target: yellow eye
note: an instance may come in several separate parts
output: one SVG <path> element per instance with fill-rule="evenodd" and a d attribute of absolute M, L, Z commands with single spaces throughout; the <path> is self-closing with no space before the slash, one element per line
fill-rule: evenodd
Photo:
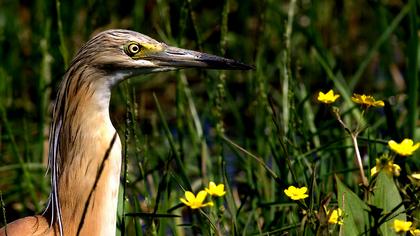
<path fill-rule="evenodd" d="M 128 44 L 124 49 L 125 53 L 129 56 L 131 57 L 140 52 L 142 47 L 139 43 L 135 42 L 132 42 Z"/>

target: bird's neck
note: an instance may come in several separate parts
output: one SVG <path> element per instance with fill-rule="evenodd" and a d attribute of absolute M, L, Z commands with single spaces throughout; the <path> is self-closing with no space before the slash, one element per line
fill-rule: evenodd
<path fill-rule="evenodd" d="M 110 88 L 105 84 L 86 83 L 82 84 L 71 81 L 66 87 L 65 83 L 60 92 L 64 99 L 59 110 L 55 109 L 54 121 L 61 120 L 61 127 L 59 127 L 57 156 L 55 165 L 58 165 L 57 189 L 63 228 L 66 235 L 115 235 L 116 227 L 116 216 L 121 160 L 121 144 L 117 133 L 110 120 L 109 115 Z"/>

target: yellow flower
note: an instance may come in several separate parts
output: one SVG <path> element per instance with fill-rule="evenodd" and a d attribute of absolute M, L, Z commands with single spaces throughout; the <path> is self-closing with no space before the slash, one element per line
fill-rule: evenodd
<path fill-rule="evenodd" d="M 398 165 L 393 163 L 393 161 L 388 159 L 387 157 L 383 157 L 378 159 L 376 159 L 376 166 L 371 169 L 371 176 L 372 176 L 376 175 L 379 171 L 384 170 L 387 174 L 391 175 L 398 176 L 400 175 L 401 167 Z"/>
<path fill-rule="evenodd" d="M 303 199 L 308 197 L 307 193 L 306 195 L 307 189 L 307 187 L 297 188 L 293 186 L 289 186 L 288 189 L 286 189 L 284 190 L 285 194 L 293 200 L 298 200 Z"/>
<path fill-rule="evenodd" d="M 373 176 L 377 174 L 379 172 L 377 167 L 376 166 L 372 168 L 371 169 L 371 176 Z"/>
<path fill-rule="evenodd" d="M 410 232 L 412 235 L 416 236 L 420 236 L 420 229 L 411 229 Z"/>
<path fill-rule="evenodd" d="M 196 209 L 202 207 L 209 206 L 213 206 L 213 204 L 212 202 L 208 202 L 203 204 L 203 202 L 207 194 L 207 192 L 202 190 L 195 196 L 192 192 L 188 191 L 185 192 L 185 198 L 187 199 L 181 198 L 180 197 L 181 202 L 188 206 L 192 209 Z"/>
<path fill-rule="evenodd" d="M 420 143 L 415 143 L 417 144 L 413 145 L 413 140 L 405 138 L 401 143 L 398 143 L 393 140 L 390 140 L 388 143 L 389 147 L 395 152 L 402 156 L 407 156 L 412 155 L 414 151 L 418 149 L 420 147 Z"/>
<path fill-rule="evenodd" d="M 328 220 L 328 223 L 333 224 L 337 224 L 342 225 L 343 223 L 342 214 L 342 210 L 340 208 L 333 210 L 330 214 L 330 210 L 328 210 L 327 215 L 331 215 L 330 216 Z"/>
<path fill-rule="evenodd" d="M 209 184 L 209 188 L 205 188 L 205 190 L 208 194 L 213 195 L 215 195 L 219 197 L 224 196 L 226 192 L 224 190 L 224 184 L 220 184 L 216 186 L 216 184 L 215 183 L 211 181 Z"/>
<path fill-rule="evenodd" d="M 317 98 L 318 101 L 327 104 L 332 103 L 336 101 L 340 96 L 339 94 L 334 94 L 334 92 L 331 88 L 325 95 L 324 93 L 320 91 Z"/>
<path fill-rule="evenodd" d="M 417 180 L 420 180 L 420 173 L 413 173 L 415 174 L 411 174 L 411 178 L 412 177 Z"/>
<path fill-rule="evenodd" d="M 351 98 L 353 102 L 369 107 L 371 106 L 378 107 L 382 107 L 384 106 L 384 102 L 381 100 L 376 101 L 373 97 L 374 96 L 366 95 L 362 94 L 362 95 L 357 94 L 353 94 L 352 98 Z"/>
<path fill-rule="evenodd" d="M 398 233 L 406 232 L 409 231 L 412 224 L 412 222 L 408 221 L 402 221 L 397 219 L 395 220 L 394 221 L 394 230 Z"/>

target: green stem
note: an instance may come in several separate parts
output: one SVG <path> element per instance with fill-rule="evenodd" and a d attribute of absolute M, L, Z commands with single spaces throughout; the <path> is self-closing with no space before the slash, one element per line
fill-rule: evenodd
<path fill-rule="evenodd" d="M 176 146 L 175 142 L 171 133 L 168 125 L 166 121 L 156 95 L 153 92 L 153 96 L 158 112 L 158 114 L 160 118 L 161 119 L 165 134 L 167 138 L 172 151 L 174 158 L 175 156 L 175 160 L 178 170 L 179 168 L 179 174 L 181 178 L 182 182 L 187 190 L 191 191 L 192 190 L 190 182 L 188 179 L 186 172 L 180 157 L 179 150 Z"/>
<path fill-rule="evenodd" d="M 360 65 L 355 73 L 350 80 L 349 86 L 350 90 L 348 91 L 352 91 L 361 78 L 366 68 L 375 55 L 380 46 L 389 38 L 392 33 L 396 28 L 404 17 L 409 13 L 410 8 L 410 4 L 407 4 L 399 13 L 394 19 L 389 26 L 382 34 L 372 47 L 370 49 L 366 57 Z M 414 1 L 411 2 L 415 2 L 415 0 Z"/>
<path fill-rule="evenodd" d="M 6 232 L 6 236 L 7 236 L 7 224 L 6 213 L 5 206 L 2 195 L 2 191 L 0 189 L 0 204 L 2 211 L 3 218 L 3 222 L 5 226 L 4 227 L 4 231 Z"/>
<path fill-rule="evenodd" d="M 56 0 L 56 7 L 57 17 L 58 31 L 60 42 L 60 44 L 59 49 L 63 58 L 64 64 L 64 69 L 67 69 L 69 65 L 69 58 L 64 35 L 62 22 L 61 11 L 61 5 L 60 0 Z"/>
<path fill-rule="evenodd" d="M 232 146 L 236 148 L 245 154 L 251 157 L 255 160 L 262 166 L 266 169 L 269 174 L 276 180 L 278 180 L 278 177 L 276 173 L 267 165 L 265 163 L 261 158 L 251 153 L 234 142 L 230 139 L 225 136 L 221 137 Z"/>
<path fill-rule="evenodd" d="M 408 77 L 407 75 L 408 83 L 408 117 L 407 121 L 408 133 L 409 136 L 416 140 L 416 137 L 414 137 L 416 134 L 416 123 L 418 118 L 419 110 L 418 106 L 419 102 L 419 97 L 418 93 L 419 89 L 418 68 L 418 50 L 419 46 L 418 41 L 419 41 L 418 34 L 418 28 L 419 28 L 416 4 L 417 0 L 410 0 L 408 5 L 411 6 L 409 15 L 410 25 L 410 35 L 408 55 Z"/>
<path fill-rule="evenodd" d="M 360 153 L 358 146 L 357 139 L 357 133 L 355 134 L 351 134 L 352 144 L 353 142 L 355 153 L 356 159 L 360 172 L 360 173 L 362 180 L 363 185 L 367 187 L 368 186 L 368 182 L 366 177 L 364 173 L 364 170 L 362 161 Z"/>
<path fill-rule="evenodd" d="M 0 113 L 1 119 L 4 125 L 6 132 L 10 139 L 10 141 L 12 145 L 12 150 L 14 154 L 17 158 L 22 169 L 24 182 L 28 185 L 27 186 L 28 190 L 37 211 L 41 210 L 40 209 L 38 199 L 35 193 L 35 189 L 32 183 L 32 181 L 31 177 L 24 160 L 19 152 L 18 147 L 14 138 L 12 130 L 7 119 L 6 112 L 2 104 L 0 102 Z"/>

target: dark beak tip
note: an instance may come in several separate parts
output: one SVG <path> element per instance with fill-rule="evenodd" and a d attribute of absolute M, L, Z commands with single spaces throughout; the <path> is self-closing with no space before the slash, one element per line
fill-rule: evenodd
<path fill-rule="evenodd" d="M 227 64 L 227 69 L 236 70 L 255 70 L 255 66 L 253 65 L 246 64 L 242 62 L 230 59 L 228 59 L 224 62 Z"/>
<path fill-rule="evenodd" d="M 255 66 L 254 65 L 250 65 L 242 63 L 239 63 L 235 65 L 231 68 L 229 69 L 236 70 L 255 70 Z"/>
<path fill-rule="evenodd" d="M 235 70 L 255 70 L 255 66 L 254 65 L 250 65 L 237 61 L 231 60 L 227 63 L 223 63 L 220 65 L 219 66 L 221 67 L 215 66 L 216 69 Z M 210 67 L 211 66 L 210 64 L 212 63 L 209 63 Z"/>

